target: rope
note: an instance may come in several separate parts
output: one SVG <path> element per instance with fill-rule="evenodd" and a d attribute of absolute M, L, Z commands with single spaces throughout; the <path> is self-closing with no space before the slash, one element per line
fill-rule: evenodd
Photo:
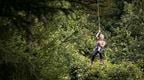
<path fill-rule="evenodd" d="M 101 26 L 100 19 L 101 21 L 100 16 L 100 9 L 99 4 L 99 0 L 97 0 L 97 7 L 98 13 L 97 11 L 98 21 L 99 32 L 101 30 Z"/>

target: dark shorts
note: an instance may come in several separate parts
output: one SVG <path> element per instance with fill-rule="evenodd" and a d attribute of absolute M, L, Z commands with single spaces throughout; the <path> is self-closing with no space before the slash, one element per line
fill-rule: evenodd
<path fill-rule="evenodd" d="M 100 59 L 103 59 L 103 56 L 101 52 L 97 51 L 96 50 L 93 54 L 93 56 L 95 56 L 99 55 Z"/>
<path fill-rule="evenodd" d="M 104 50 L 105 49 L 101 49 L 99 52 L 97 49 L 95 49 L 92 56 L 91 60 L 94 61 L 95 58 L 98 54 L 100 58 L 101 59 L 105 58 L 103 57 L 104 55 L 103 56 Z"/>

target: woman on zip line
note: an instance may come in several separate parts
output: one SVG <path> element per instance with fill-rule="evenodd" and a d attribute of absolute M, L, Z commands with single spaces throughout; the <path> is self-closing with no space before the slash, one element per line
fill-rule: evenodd
<path fill-rule="evenodd" d="M 104 48 L 106 44 L 106 41 L 104 39 L 104 35 L 101 33 L 100 28 L 98 32 L 96 35 L 96 46 L 95 46 L 93 54 L 91 60 L 91 65 L 92 65 L 97 54 L 99 54 L 100 60 L 100 64 L 104 64 L 104 62 L 103 57 L 104 59 L 103 54 Z"/>
<path fill-rule="evenodd" d="M 99 54 L 100 60 L 100 64 L 104 64 L 103 56 L 102 52 L 103 53 L 105 45 L 106 45 L 106 41 L 104 39 L 104 35 L 102 34 L 100 28 L 101 26 L 100 19 L 101 21 L 100 16 L 100 10 L 99 1 L 97 1 L 97 8 L 98 12 L 97 10 L 98 14 L 97 12 L 98 20 L 99 25 L 98 23 L 99 29 L 99 30 L 97 34 L 96 35 L 96 45 L 91 59 L 91 66 L 93 63 L 96 55 Z"/>

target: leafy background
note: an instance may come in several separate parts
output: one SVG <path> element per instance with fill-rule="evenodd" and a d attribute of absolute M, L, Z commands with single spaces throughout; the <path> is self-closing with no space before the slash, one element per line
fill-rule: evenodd
<path fill-rule="evenodd" d="M 144 78 L 144 15 L 144 0 L 98 0 L 100 1 L 92 0 L 30 0 L 0 0 L 0 79 L 3 80 L 143 80 Z M 98 30 L 97 2 L 99 2 L 100 6 L 101 28 L 106 37 L 107 45 L 105 51 L 105 65 L 99 65 L 98 57 L 97 56 L 93 66 L 90 66 L 90 60 L 95 44 L 95 35 Z"/>

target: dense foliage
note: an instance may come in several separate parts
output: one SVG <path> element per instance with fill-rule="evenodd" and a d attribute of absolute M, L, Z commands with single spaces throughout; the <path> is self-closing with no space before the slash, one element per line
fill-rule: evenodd
<path fill-rule="evenodd" d="M 81 0 L 20 0 L 0 0 L 0 80 L 143 80 L 144 78 L 144 4 L 144 0 Z M 106 38 L 107 44 L 104 55 L 105 55 L 105 65 L 99 65 L 98 58 L 95 61 L 94 65 L 90 67 L 90 60 L 95 44 L 95 34 L 98 30 L 97 2 L 100 6 L 101 28 Z"/>

